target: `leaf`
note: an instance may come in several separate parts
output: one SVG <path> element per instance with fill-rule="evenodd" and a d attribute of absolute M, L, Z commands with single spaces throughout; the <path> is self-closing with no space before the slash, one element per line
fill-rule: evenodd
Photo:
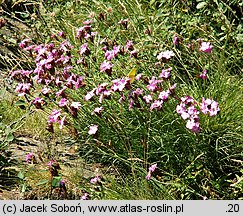
<path fill-rule="evenodd" d="M 47 182 L 48 184 L 48 180 L 42 179 L 44 180 L 41 180 L 36 184 L 37 186 L 46 184 Z"/>
<path fill-rule="evenodd" d="M 26 103 L 24 100 L 18 100 L 18 102 L 17 100 L 15 104 L 18 106 L 23 106 L 24 105 L 25 107 Z"/>
<path fill-rule="evenodd" d="M 14 140 L 14 137 L 12 133 L 8 133 L 7 137 L 7 141 L 10 142 Z"/>
<path fill-rule="evenodd" d="M 24 178 L 24 174 L 21 172 L 19 172 L 17 176 L 19 178 L 23 180 Z"/>
<path fill-rule="evenodd" d="M 133 83 L 135 78 L 135 73 L 136 75 L 137 68 L 133 68 L 128 74 L 127 77 L 131 78 L 130 79 L 130 83 Z"/>
<path fill-rule="evenodd" d="M 205 7 L 207 4 L 207 2 L 202 2 L 198 3 L 196 7 L 197 9 L 201 9 Z"/>
<path fill-rule="evenodd" d="M 150 2 L 150 6 L 151 6 L 157 1 L 155 0 L 151 0 Z"/>
<path fill-rule="evenodd" d="M 25 183 L 21 185 L 21 191 L 23 194 L 26 190 L 26 184 Z"/>
<path fill-rule="evenodd" d="M 26 102 L 23 100 L 18 100 L 17 102 L 16 100 L 16 104 L 15 102 L 16 106 L 19 106 L 19 108 L 24 109 L 26 109 Z"/>
<path fill-rule="evenodd" d="M 48 170 L 39 170 L 39 172 L 48 172 Z"/>
<path fill-rule="evenodd" d="M 58 187 L 59 185 L 60 180 L 61 182 L 61 176 L 57 176 L 59 177 L 54 177 L 52 181 L 52 186 L 54 187 Z"/>

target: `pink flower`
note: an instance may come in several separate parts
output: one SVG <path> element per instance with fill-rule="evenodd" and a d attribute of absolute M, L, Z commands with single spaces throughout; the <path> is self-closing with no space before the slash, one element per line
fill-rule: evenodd
<path fill-rule="evenodd" d="M 151 102 L 153 100 L 151 95 L 150 94 L 148 95 L 143 96 L 143 98 L 147 104 Z"/>
<path fill-rule="evenodd" d="M 22 49 L 26 48 L 27 47 L 29 42 L 30 42 L 30 39 L 25 39 L 19 43 L 19 47 Z"/>
<path fill-rule="evenodd" d="M 150 168 L 149 166 L 149 170 L 152 174 L 154 172 L 157 167 L 157 164 L 153 164 Z"/>
<path fill-rule="evenodd" d="M 63 37 L 61 38 L 65 38 L 65 33 L 63 31 L 59 31 L 61 32 L 58 32 L 58 36 Z"/>
<path fill-rule="evenodd" d="M 112 87 L 111 85 L 111 90 L 115 92 L 117 91 L 121 91 L 120 92 L 129 85 L 130 78 L 123 78 L 121 79 L 117 79 L 112 81 L 113 83 Z"/>
<path fill-rule="evenodd" d="M 195 106 L 196 104 L 194 100 L 194 99 L 189 96 L 187 96 L 181 98 L 181 102 L 179 106 L 178 104 L 176 108 L 177 113 L 181 115 L 181 116 L 184 120 L 188 119 L 187 121 L 186 128 L 187 128 L 193 132 L 196 133 L 200 132 L 199 118 L 198 113 L 199 115 L 199 111 L 198 111 Z"/>
<path fill-rule="evenodd" d="M 68 40 L 67 40 L 63 41 L 60 45 L 60 48 L 59 49 L 64 52 L 67 52 L 72 51 L 70 50 L 75 47 L 72 45 L 71 44 Z"/>
<path fill-rule="evenodd" d="M 87 20 L 82 22 L 84 23 L 82 24 L 86 25 L 90 25 L 93 21 L 94 20 Z"/>
<path fill-rule="evenodd" d="M 53 123 L 58 121 L 61 115 L 61 114 L 60 110 L 53 109 L 51 114 L 48 119 L 48 123 Z"/>
<path fill-rule="evenodd" d="M 137 58 L 138 52 L 138 50 L 134 50 L 130 52 L 130 58 L 135 57 L 133 58 Z"/>
<path fill-rule="evenodd" d="M 90 180 L 90 183 L 95 184 L 96 184 L 101 181 L 100 175 L 99 177 L 98 175 L 96 176 Z"/>
<path fill-rule="evenodd" d="M 176 111 L 178 114 L 181 114 L 187 111 L 186 108 L 185 104 L 184 103 L 180 103 L 178 106 L 177 104 Z"/>
<path fill-rule="evenodd" d="M 166 50 L 166 51 L 159 53 L 159 55 L 157 57 L 158 60 L 166 59 L 169 60 L 170 59 L 175 55 L 173 51 Z"/>
<path fill-rule="evenodd" d="M 152 176 L 152 174 L 155 170 L 157 168 L 157 164 L 153 164 L 153 165 L 149 167 L 149 169 L 148 173 L 146 177 L 147 180 L 150 180 Z"/>
<path fill-rule="evenodd" d="M 88 43 L 83 44 L 80 48 L 80 54 L 83 55 L 84 54 L 85 55 L 89 55 L 90 53 L 90 51 L 88 47 Z"/>
<path fill-rule="evenodd" d="M 98 125 L 91 125 L 88 132 L 89 135 L 93 135 L 97 133 L 96 132 L 98 131 Z"/>
<path fill-rule="evenodd" d="M 170 73 L 172 70 L 171 66 L 170 68 L 164 69 L 163 68 L 162 73 L 160 73 L 159 77 L 161 78 L 168 79 L 171 75 L 171 73 Z"/>
<path fill-rule="evenodd" d="M 62 107 L 64 107 L 68 105 L 69 102 L 70 101 L 65 98 L 62 98 L 59 102 L 59 106 Z"/>
<path fill-rule="evenodd" d="M 98 84 L 98 86 L 95 90 L 95 94 L 98 95 L 102 93 L 106 90 L 106 85 L 107 87 L 108 83 L 101 83 L 103 84 Z"/>
<path fill-rule="evenodd" d="M 106 51 L 105 56 L 107 60 L 111 60 L 116 57 L 117 57 L 120 51 L 120 46 L 115 46 L 114 45 L 113 50 L 109 51 Z"/>
<path fill-rule="evenodd" d="M 123 93 L 118 101 L 120 102 L 118 103 L 123 103 L 123 102 L 125 99 L 125 97 Z"/>
<path fill-rule="evenodd" d="M 150 180 L 152 176 L 151 172 L 148 172 L 147 176 L 146 177 L 147 180 Z"/>
<path fill-rule="evenodd" d="M 207 99 L 205 101 L 205 98 L 202 98 L 202 102 L 200 106 L 201 112 L 205 114 L 209 113 L 210 116 L 214 116 L 217 115 L 220 110 L 219 105 L 218 107 L 218 102 L 214 101 L 215 100 Z"/>
<path fill-rule="evenodd" d="M 81 200 L 88 200 L 89 198 L 89 194 L 88 193 L 84 193 L 82 197 L 81 196 Z"/>
<path fill-rule="evenodd" d="M 131 110 L 133 105 L 135 102 L 135 100 L 131 98 L 130 101 L 129 106 L 128 110 L 129 108 L 129 112 Z"/>
<path fill-rule="evenodd" d="M 201 42 L 199 49 L 199 51 L 201 51 L 207 53 L 211 53 L 213 48 L 213 47 L 210 42 Z"/>
<path fill-rule="evenodd" d="M 42 95 L 46 95 L 50 93 L 51 91 L 51 89 L 46 87 L 44 88 L 43 88 L 41 92 L 44 94 Z"/>
<path fill-rule="evenodd" d="M 125 28 L 127 29 L 127 24 L 129 20 L 130 19 L 122 19 L 117 23 L 120 24 Z"/>
<path fill-rule="evenodd" d="M 105 59 L 105 61 L 101 63 L 100 67 L 100 71 L 103 72 L 105 72 L 109 75 L 111 75 L 113 64 L 111 62 L 107 62 Z"/>
<path fill-rule="evenodd" d="M 72 102 L 70 106 L 70 111 L 71 115 L 75 118 L 77 117 L 77 112 L 79 109 L 81 105 L 80 102 Z"/>
<path fill-rule="evenodd" d="M 109 51 L 106 51 L 105 56 L 106 59 L 109 60 L 113 60 L 111 59 L 115 58 L 115 54 L 113 50 Z"/>
<path fill-rule="evenodd" d="M 161 100 L 156 100 L 151 104 L 150 109 L 151 110 L 152 110 L 156 108 L 158 110 L 162 108 L 163 101 Z"/>
<path fill-rule="evenodd" d="M 195 102 L 193 98 L 187 95 L 187 96 L 181 98 L 181 102 L 186 103 L 184 104 L 189 105 Z"/>
<path fill-rule="evenodd" d="M 120 24 L 126 23 L 130 20 L 128 19 L 122 19 L 117 23 Z"/>
<path fill-rule="evenodd" d="M 200 78 L 202 78 L 204 80 L 208 79 L 207 78 L 207 70 L 204 70 L 202 74 L 200 74 Z"/>
<path fill-rule="evenodd" d="M 194 107 L 196 106 L 192 105 L 188 107 L 187 111 L 190 116 L 193 117 L 197 116 L 199 113 L 199 111 Z"/>
<path fill-rule="evenodd" d="M 104 109 L 102 106 L 100 107 L 96 107 L 91 114 L 92 115 L 97 114 L 101 114 L 101 113 Z"/>
<path fill-rule="evenodd" d="M 179 37 L 175 35 L 173 38 L 173 44 L 175 45 L 179 45 L 179 41 L 180 41 Z"/>
<path fill-rule="evenodd" d="M 77 89 L 78 89 L 86 84 L 83 82 L 84 78 L 84 76 L 82 76 L 78 78 L 77 79 L 75 83 L 76 90 Z"/>
<path fill-rule="evenodd" d="M 61 179 L 61 182 L 60 180 L 59 184 L 61 187 L 65 187 L 65 184 L 69 181 Z"/>
<path fill-rule="evenodd" d="M 53 160 L 50 160 L 48 164 L 47 165 L 47 166 L 52 167 L 53 164 L 56 163 L 56 160 L 52 159 Z"/>
<path fill-rule="evenodd" d="M 26 157 L 26 162 L 29 163 L 34 159 L 34 154 L 31 152 L 27 154 Z"/>
<path fill-rule="evenodd" d="M 168 100 L 169 94 L 170 96 L 170 91 L 168 90 L 166 91 L 164 91 L 160 92 L 160 93 L 158 97 L 158 99 L 160 99 L 164 101 Z"/>
<path fill-rule="evenodd" d="M 195 119 L 189 119 L 187 122 L 186 127 L 193 132 L 196 133 L 200 132 L 200 129 L 199 122 L 195 121 Z"/>
<path fill-rule="evenodd" d="M 67 87 L 72 89 L 74 87 L 72 86 L 76 83 L 75 79 L 76 81 L 76 76 L 74 75 L 72 75 L 68 77 L 67 80 L 66 84 L 65 84 Z"/>
<path fill-rule="evenodd" d="M 108 50 L 107 46 L 104 46 L 102 49 L 102 51 L 107 51 Z"/>
<path fill-rule="evenodd" d="M 81 28 L 77 29 L 76 39 L 77 37 L 80 41 L 83 37 L 84 39 L 85 32 L 85 30 L 86 32 L 85 27 L 79 27 Z M 91 27 L 90 26 L 90 28 L 91 28 Z"/>
<path fill-rule="evenodd" d="M 138 98 L 139 95 L 143 95 L 142 94 L 144 90 L 140 88 L 136 88 L 136 90 L 130 92 L 130 96 L 135 97 L 133 98 Z"/>
<path fill-rule="evenodd" d="M 129 50 L 133 50 L 134 49 L 133 44 L 133 42 L 129 40 L 128 40 L 126 44 L 126 49 Z"/>
<path fill-rule="evenodd" d="M 158 84 L 162 82 L 162 80 L 157 80 L 156 77 L 153 76 L 151 80 L 149 81 L 149 85 L 147 85 L 147 87 L 150 91 L 154 91 L 158 89 L 157 83 Z"/>
<path fill-rule="evenodd" d="M 31 86 L 32 86 L 31 83 L 19 83 L 15 90 L 15 92 L 19 93 L 18 96 L 22 96 L 26 95 L 27 92 L 28 94 Z"/>
<path fill-rule="evenodd" d="M 89 92 L 85 95 L 84 100 L 87 101 L 91 100 L 93 97 L 94 95 L 95 97 L 94 91 L 96 90 L 93 90 Z"/>
<path fill-rule="evenodd" d="M 67 88 L 65 85 L 62 89 L 57 92 L 56 93 L 56 97 L 62 96 L 63 98 L 65 95 L 65 91 Z"/>
<path fill-rule="evenodd" d="M 43 98 L 40 98 L 38 97 L 33 100 L 32 101 L 32 102 L 35 106 L 37 109 L 41 108 L 41 104 L 42 105 L 45 103 Z"/>
<path fill-rule="evenodd" d="M 81 105 L 80 102 L 72 102 L 70 106 L 72 108 L 78 110 L 79 109 Z"/>
<path fill-rule="evenodd" d="M 116 58 L 118 54 L 119 54 L 120 50 L 120 44 L 119 46 L 114 46 L 113 49 L 113 51 Z"/>
<path fill-rule="evenodd" d="M 136 80 L 140 80 L 142 78 L 142 74 L 141 73 L 139 74 L 135 77 Z"/>

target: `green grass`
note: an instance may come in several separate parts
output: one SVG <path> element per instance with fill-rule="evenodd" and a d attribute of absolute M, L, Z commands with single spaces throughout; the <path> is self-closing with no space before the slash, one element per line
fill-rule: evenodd
<path fill-rule="evenodd" d="M 242 154 L 243 150 L 242 133 L 242 62 L 241 58 L 242 52 L 241 16 L 242 12 L 239 1 L 227 1 L 219 4 L 215 1 L 205 1 L 201 8 L 196 1 L 187 2 L 181 1 L 124 1 L 114 0 L 107 3 L 103 1 L 64 1 L 58 0 L 51 4 L 47 1 L 34 25 L 41 37 L 33 39 L 36 44 L 53 42 L 58 46 L 62 41 L 51 39 L 50 34 L 56 34 L 60 31 L 64 31 L 67 38 L 78 51 L 81 44 L 75 37 L 76 30 L 87 19 L 93 18 L 92 28 L 99 33 L 94 42 L 89 44 L 92 55 L 86 58 L 88 68 L 73 63 L 73 73 L 85 76 L 86 86 L 77 91 L 69 90 L 68 95 L 75 101 L 80 101 L 82 105 L 77 118 L 73 120 L 69 115 L 68 120 L 77 131 L 76 141 L 79 148 L 79 154 L 87 163 L 100 164 L 110 167 L 114 166 L 118 173 L 107 173 L 103 175 L 102 186 L 95 187 L 77 171 L 72 175 L 73 179 L 66 177 L 71 185 L 70 193 L 76 193 L 75 188 L 79 189 L 80 197 L 83 192 L 88 191 L 92 199 L 201 199 L 205 196 L 210 199 L 242 199 L 242 179 L 235 185 L 231 185 L 242 173 Z M 177 83 L 176 94 L 180 97 L 189 95 L 199 102 L 202 97 L 212 98 L 219 103 L 220 113 L 214 117 L 200 115 L 200 124 L 203 130 L 198 134 L 194 134 L 185 128 L 185 123 L 175 111 L 178 101 L 171 99 L 163 106 L 163 111 L 158 112 L 142 111 L 135 108 L 128 112 L 128 103 L 120 105 L 118 101 L 118 95 L 103 103 L 105 110 L 102 118 L 90 115 L 94 108 L 100 106 L 97 98 L 91 102 L 84 102 L 83 98 L 85 94 L 99 84 L 123 77 L 134 67 L 138 68 L 138 72 L 148 77 L 159 74 L 162 70 L 155 67 L 157 53 L 165 50 L 173 50 L 176 56 L 169 62 L 164 64 L 165 68 L 172 67 L 173 71 L 170 84 Z M 112 76 L 107 76 L 99 72 L 99 65 L 105 59 L 100 43 L 104 37 L 108 43 L 125 45 L 127 40 L 132 40 L 135 48 L 139 51 L 138 58 L 134 60 L 125 55 L 113 61 L 114 66 Z M 34 134 L 42 138 L 53 136 L 45 130 L 48 113 L 54 106 L 53 100 L 43 112 L 34 109 L 34 113 L 21 120 L 14 129 L 18 133 Z M 17 100 L 15 96 L 9 95 L 12 99 L 4 98 L 0 106 L 3 123 L 7 125 L 25 115 L 30 111 L 10 106 Z M 211 42 L 214 47 L 212 54 L 198 52 L 198 38 Z M 148 167 L 154 163 L 158 163 L 158 169 L 150 182 L 145 179 Z M 87 134 L 89 125 L 95 123 L 99 125 L 98 136 L 92 137 Z M 204 69 L 208 69 L 208 80 L 203 80 L 197 77 Z M 127 29 L 119 25 L 118 21 L 127 17 L 129 21 Z M 178 35 L 181 39 L 180 45 L 176 47 L 172 42 L 173 35 Z M 33 61 L 24 59 L 20 62 L 29 67 L 33 66 Z M 143 83 L 135 81 L 131 88 L 144 87 Z M 57 136 L 68 136 L 68 128 L 63 132 L 57 131 Z M 72 50 L 73 59 L 78 59 L 79 55 L 77 51 Z M 187 47 L 188 43 L 195 45 L 194 51 Z M 48 187 L 38 189 L 44 193 L 49 190 Z M 37 190 L 31 183 L 29 190 Z M 34 176 L 34 182 L 39 181 L 38 176 Z M 63 167 L 63 172 L 69 168 Z M 79 176 L 83 183 L 79 183 Z"/>

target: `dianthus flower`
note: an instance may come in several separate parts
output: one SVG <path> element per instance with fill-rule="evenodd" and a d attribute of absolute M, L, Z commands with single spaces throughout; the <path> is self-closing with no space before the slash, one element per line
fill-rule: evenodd
<path fill-rule="evenodd" d="M 117 91 L 121 91 L 119 92 L 123 91 L 123 89 L 129 85 L 129 82 L 130 78 L 123 78 L 121 79 L 117 79 L 112 81 L 113 85 L 111 86 L 111 90 L 115 92 Z"/>
<path fill-rule="evenodd" d="M 79 109 L 81 105 L 80 102 L 72 102 L 70 106 L 72 108 L 78 110 Z"/>
<path fill-rule="evenodd" d="M 98 125 L 91 125 L 89 128 L 88 134 L 91 135 L 93 135 L 97 133 L 98 129 Z"/>
<path fill-rule="evenodd" d="M 157 80 L 156 77 L 153 76 L 151 80 L 149 81 L 149 85 L 147 85 L 147 87 L 150 91 L 154 91 L 158 89 L 158 88 L 157 84 L 162 82 L 162 80 Z"/>
<path fill-rule="evenodd" d="M 85 192 L 81 198 L 81 200 L 88 200 L 89 199 L 89 195 L 86 191 L 86 194 Z"/>
<path fill-rule="evenodd" d="M 133 42 L 129 40 L 128 40 L 126 44 L 126 49 L 129 50 L 133 50 L 134 49 L 133 44 Z"/>
<path fill-rule="evenodd" d="M 152 174 L 155 170 L 156 168 L 157 170 L 157 164 L 155 164 L 151 166 L 150 165 L 148 173 L 146 177 L 147 180 L 150 180 L 152 176 Z"/>
<path fill-rule="evenodd" d="M 187 128 L 193 132 L 196 133 L 200 132 L 199 117 L 199 111 L 195 108 L 196 103 L 193 98 L 189 97 L 191 96 L 181 97 L 181 102 L 176 108 L 176 112 L 185 120 L 187 119 L 186 129 Z"/>
<path fill-rule="evenodd" d="M 180 40 L 178 36 L 175 35 L 173 38 L 173 44 L 177 46 L 178 45 L 179 45 Z"/>
<path fill-rule="evenodd" d="M 102 106 L 100 107 L 96 107 L 91 114 L 92 115 L 96 114 L 100 115 L 101 113 L 104 109 Z"/>
<path fill-rule="evenodd" d="M 84 100 L 87 101 L 91 100 L 95 95 L 94 93 L 95 89 L 92 90 L 85 95 Z"/>
<path fill-rule="evenodd" d="M 49 115 L 48 122 L 48 123 L 52 123 L 57 122 L 60 118 L 61 114 L 60 110 L 53 109 L 51 115 Z"/>
<path fill-rule="evenodd" d="M 59 102 L 59 106 L 62 107 L 64 107 L 68 105 L 69 102 L 70 101 L 65 98 L 62 98 Z"/>
<path fill-rule="evenodd" d="M 164 69 L 162 71 L 159 76 L 161 78 L 168 79 L 171 75 L 171 73 L 170 73 L 172 70 L 171 66 L 170 68 Z"/>
<path fill-rule="evenodd" d="M 149 103 L 153 100 L 151 95 L 150 94 L 148 95 L 143 96 L 143 100 L 144 99 L 146 103 Z"/>
<path fill-rule="evenodd" d="M 83 55 L 84 54 L 85 55 L 89 55 L 90 54 L 90 50 L 88 46 L 88 43 L 83 44 L 80 48 L 80 54 Z"/>
<path fill-rule="evenodd" d="M 42 105 L 45 103 L 43 98 L 40 98 L 38 97 L 33 100 L 32 101 L 32 102 L 35 106 L 37 109 L 41 108 L 41 104 Z"/>
<path fill-rule="evenodd" d="M 207 114 L 209 113 L 210 116 L 214 116 L 217 115 L 220 110 L 219 105 L 218 107 L 218 102 L 214 101 L 214 100 L 202 98 L 202 102 L 200 106 L 200 108 L 202 113 Z"/>
<path fill-rule="evenodd" d="M 199 49 L 199 51 L 201 51 L 207 53 L 211 53 L 213 48 L 213 47 L 210 42 L 201 42 Z"/>
<path fill-rule="evenodd" d="M 90 183 L 95 184 L 96 184 L 101 181 L 100 175 L 99 177 L 98 175 L 96 176 L 90 180 Z"/>
<path fill-rule="evenodd" d="M 207 78 L 207 70 L 203 70 L 203 72 L 204 73 L 200 74 L 200 78 L 202 78 L 204 80 L 208 79 Z"/>
<path fill-rule="evenodd" d="M 157 57 L 158 60 L 163 60 L 164 59 L 169 60 L 170 59 L 175 55 L 173 51 L 166 50 L 166 51 L 159 53 L 159 55 Z"/>
<path fill-rule="evenodd" d="M 170 91 L 168 90 L 166 91 L 159 92 L 161 93 L 159 94 L 158 99 L 160 99 L 164 101 L 168 100 L 168 99 L 170 95 Z"/>
<path fill-rule="evenodd" d="M 162 108 L 163 101 L 161 100 L 156 100 L 151 104 L 150 109 L 151 110 L 152 110 L 156 108 L 158 110 Z"/>
<path fill-rule="evenodd" d="M 101 63 L 100 67 L 100 71 L 103 72 L 105 72 L 109 75 L 111 75 L 113 64 L 112 63 L 105 60 L 105 61 Z"/>
<path fill-rule="evenodd" d="M 32 161 L 33 161 L 34 157 L 34 154 L 31 152 L 27 154 L 26 157 L 26 162 L 29 163 Z"/>

